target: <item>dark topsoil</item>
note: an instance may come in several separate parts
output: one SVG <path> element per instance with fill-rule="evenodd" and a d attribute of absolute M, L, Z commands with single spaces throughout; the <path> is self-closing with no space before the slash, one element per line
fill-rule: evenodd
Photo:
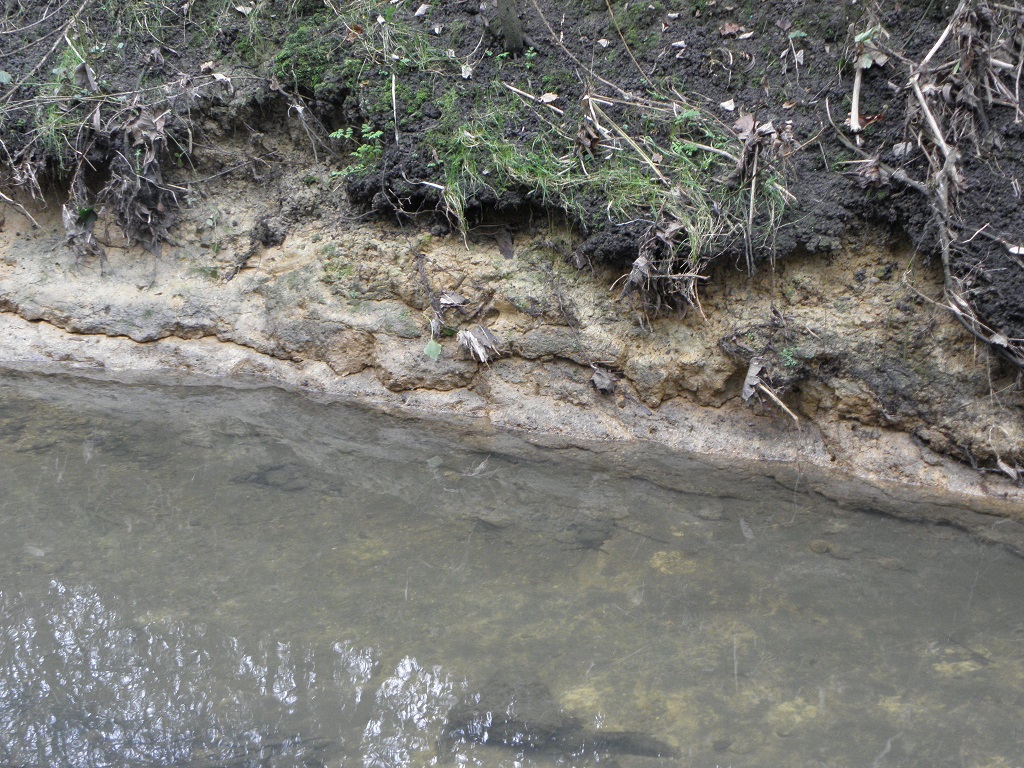
<path fill-rule="evenodd" d="M 347 178 L 351 203 L 389 216 L 420 217 L 428 226 L 446 226 L 439 186 L 444 182 L 446 155 L 436 145 L 437 129 L 455 131 L 461 118 L 506 82 L 532 95 L 556 91 L 565 120 L 585 121 L 581 97 L 589 91 L 622 98 L 676 92 L 714 118 L 727 136 L 742 112 L 778 128 L 791 124 L 795 150 L 775 164 L 795 199 L 754 256 L 756 262 L 797 252 L 828 253 L 850 232 L 879 226 L 938 259 L 941 229 L 923 147 L 935 151 L 907 81 L 953 17 L 954 5 L 940 0 L 882 0 L 876 5 L 830 1 L 664 0 L 641 2 L 518 0 L 516 6 L 526 38 L 521 51 L 514 30 L 502 36 L 498 9 L 471 1 L 442 0 L 417 17 L 420 2 L 295 2 L 134 4 L 128 0 L 56 6 L 46 0 L 6 0 L 0 21 L 1 184 L 9 190 L 19 181 L 73 184 L 84 227 L 93 209 L 133 191 L 108 168 L 152 149 L 162 168 L 138 173 L 143 188 L 162 185 L 162 175 L 186 182 L 191 165 L 202 176 L 230 168 L 233 158 L 217 158 L 209 126 L 226 133 L 265 132 L 301 116 L 320 152 L 335 152 L 338 171 L 352 165 L 351 150 L 370 141 L 362 169 Z M 1024 43 L 1024 13 L 977 0 L 931 60 L 926 82 L 937 82 L 960 151 L 962 186 L 953 195 L 951 278 L 989 329 L 1007 340 L 1024 339 L 1024 247 L 1024 215 L 1020 202 L 1024 170 L 1024 122 L 1005 92 L 994 100 L 957 75 L 956 52 L 970 34 L 1004 40 L 1002 82 L 1019 85 Z M 599 189 L 585 197 L 584 214 L 576 214 L 580 253 L 627 269 L 637 254 L 638 225 L 608 220 Z M 418 48 L 409 43 L 390 59 L 368 60 L 359 38 L 369 34 L 379 14 L 424 36 L 439 60 L 451 50 L 455 62 L 473 61 L 471 80 L 457 71 L 398 59 Z M 529 186 L 507 184 L 471 189 L 465 204 L 469 224 L 500 219 L 514 224 L 545 209 Z M 881 25 L 871 36 L 889 59 L 864 71 L 859 110 L 870 122 L 860 135 L 858 152 L 842 142 L 826 111 L 847 136 L 858 34 Z M 536 110 L 506 131 L 525 146 L 543 126 Z M 65 34 L 89 47 L 95 85 L 62 43 Z M 141 213 L 171 220 L 178 200 L 151 194 Z M 146 103 L 165 121 L 147 133 L 136 122 Z M 45 141 L 40 126 L 63 120 L 75 127 Z M 354 125 L 351 140 L 327 139 L 327 133 Z M 891 177 L 895 168 L 921 184 L 916 188 Z M 722 249 L 742 267 L 739 246 Z M 381 133 L 368 140 L 360 135 L 364 123 Z M 626 111 L 609 104 L 612 119 Z M 104 101 L 97 118 L 91 105 Z M 396 132 L 392 112 L 402 114 Z"/>

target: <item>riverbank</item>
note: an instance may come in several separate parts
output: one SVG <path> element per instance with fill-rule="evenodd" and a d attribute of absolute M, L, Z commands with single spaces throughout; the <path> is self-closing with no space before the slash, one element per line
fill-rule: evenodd
<path fill-rule="evenodd" d="M 318 398 L 337 399 L 396 414 L 460 424 L 472 439 L 508 432 L 534 444 L 623 453 L 661 448 L 669 464 L 673 453 L 693 455 L 741 474 L 765 474 L 853 505 L 955 525 L 1024 553 L 1024 492 L 1001 474 L 980 472 L 934 449 L 935 436 L 978 434 L 978 419 L 990 419 L 992 440 L 1014 440 L 1016 425 L 997 398 L 987 396 L 989 371 L 956 321 L 921 298 L 941 289 L 939 276 L 909 252 L 867 241 L 849 245 L 842 258 L 789 263 L 753 279 L 726 271 L 705 289 L 702 315 L 659 317 L 646 329 L 608 287 L 601 272 L 579 272 L 551 253 L 552 231 L 519 234 L 511 260 L 489 234 L 470 241 L 374 224 L 337 223 L 318 219 L 291 229 L 282 244 L 258 247 L 238 274 L 227 281 L 206 267 L 213 256 L 230 263 L 259 221 L 259 192 L 223 191 L 219 216 L 223 246 L 213 253 L 206 210 L 187 211 L 177 244 L 158 257 L 137 248 L 110 249 L 103 263 L 82 263 L 66 248 L 55 215 L 37 212 L 38 229 L 10 214 L 0 238 L 0 319 L 3 365 L 27 370 L 66 370 L 111 380 L 275 385 Z M 782 408 L 769 397 L 742 398 L 747 366 L 728 353 L 729 343 L 741 343 L 755 334 L 777 334 L 804 371 Z M 437 359 L 427 352 L 434 306 L 433 296 L 461 302 L 442 311 L 451 324 L 468 331 L 485 324 L 497 342 L 494 358 L 482 363 L 453 336 L 439 334 Z M 910 403 L 914 388 L 896 392 L 903 400 L 887 401 L 875 376 L 919 377 L 937 395 Z"/>

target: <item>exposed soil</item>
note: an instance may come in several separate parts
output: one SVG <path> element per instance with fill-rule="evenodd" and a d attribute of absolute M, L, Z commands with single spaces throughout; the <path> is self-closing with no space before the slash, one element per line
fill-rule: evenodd
<path fill-rule="evenodd" d="M 0 190 L 8 197 L 0 309 L 70 331 L 135 339 L 216 338 L 279 360 L 319 362 L 337 377 L 373 375 L 384 390 L 414 399 L 456 398 L 452 411 L 483 409 L 506 427 L 551 428 L 550 403 L 663 414 L 695 406 L 766 418 L 784 443 L 797 423 L 818 425 L 829 461 L 870 463 L 884 477 L 885 456 L 852 457 L 886 434 L 906 433 L 928 456 L 933 451 L 1014 481 L 1024 465 L 1020 340 L 1024 337 L 1024 220 L 1019 197 L 1024 171 L 1024 126 L 1009 94 L 970 91 L 993 78 L 956 79 L 947 65 L 975 38 L 984 39 L 1004 86 L 1024 62 L 1024 14 L 980 1 L 957 8 L 936 2 L 814 3 L 518 1 L 525 45 L 500 28 L 497 10 L 470 2 L 439 2 L 417 17 L 418 2 L 350 4 L 341 18 L 319 2 L 150 6 L 84 2 L 77 8 L 21 0 L 0 16 Z M 522 178 L 483 167 L 464 191 L 462 231 L 451 207 L 452 139 L 466 118 L 517 108 L 498 138 L 524 154 L 553 121 L 573 136 L 556 153 L 595 172 L 629 146 L 586 133 L 590 100 L 599 96 L 608 124 L 666 147 L 683 124 L 718 131 L 744 159 L 759 135 L 772 137 L 760 171 L 782 179 L 789 196 L 779 219 L 762 204 L 751 208 L 749 231 L 727 230 L 701 264 L 697 300 L 661 304 L 617 296 L 660 212 L 627 220 L 612 213 L 602 188 L 583 188 L 570 206 Z M 937 205 L 941 151 L 909 81 L 939 39 L 925 99 L 960 152 L 950 215 Z M 655 91 L 700 112 L 699 121 L 639 120 L 635 106 Z M 490 368 L 446 336 L 487 327 L 501 342 Z M 759 181 L 749 164 L 737 171 L 719 157 L 704 185 L 727 189 Z M 380 43 L 400 60 L 366 59 L 367 41 L 393 28 L 419 30 L 428 50 L 409 37 Z M 859 88 L 860 133 L 849 125 L 856 72 L 866 39 L 874 45 Z M 927 470 L 895 462 L 892 479 L 920 482 Z M 773 130 L 741 140 L 743 115 Z M 422 352 L 435 335 L 445 351 L 437 362 Z M 751 371 L 764 385 L 744 401 Z M 961 324 L 946 305 L 962 297 Z M 467 305 L 438 305 L 446 291 Z"/>

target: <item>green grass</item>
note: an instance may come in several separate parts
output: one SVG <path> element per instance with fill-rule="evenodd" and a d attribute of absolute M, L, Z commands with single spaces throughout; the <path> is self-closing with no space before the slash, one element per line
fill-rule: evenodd
<path fill-rule="evenodd" d="M 465 227 L 467 201 L 482 187 L 497 195 L 508 189 L 526 190 L 538 205 L 563 210 L 570 219 L 595 229 L 605 221 L 622 222 L 641 220 L 679 222 L 686 234 L 678 253 L 692 269 L 711 253 L 715 241 L 738 232 L 749 209 L 750 189 L 729 189 L 716 180 L 729 172 L 731 163 L 725 155 L 742 151 L 735 140 L 731 141 L 696 109 L 659 100 L 623 107 L 621 118 L 644 128 L 636 133 L 606 115 L 598 117 L 607 133 L 591 155 L 577 146 L 574 126 L 579 126 L 584 116 L 567 110 L 563 117 L 498 85 L 491 88 L 468 119 L 450 94 L 442 112 L 454 116 L 426 137 L 444 165 L 444 199 L 450 219 Z M 517 128 L 525 123 L 543 126 L 523 141 Z"/>

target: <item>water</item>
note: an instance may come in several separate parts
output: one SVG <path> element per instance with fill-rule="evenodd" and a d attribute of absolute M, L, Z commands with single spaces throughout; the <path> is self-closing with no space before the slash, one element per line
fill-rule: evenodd
<path fill-rule="evenodd" d="M 850 511 L 768 480 L 744 480 L 694 461 L 659 455 L 655 482 L 613 452 L 535 451 L 499 435 L 463 437 L 274 391 L 126 386 L 8 373 L 0 381 L 0 760 L 3 766 L 586 766 L 1020 766 L 1024 730 L 1024 561 L 951 530 Z M 591 737 L 581 746 L 526 751 L 443 738 L 449 713 L 494 693 L 495 680 L 523 681 L 523 689 L 551 693 L 543 717 L 570 718 L 586 734 L 632 731 L 670 747 L 675 756 L 616 755 Z"/>

